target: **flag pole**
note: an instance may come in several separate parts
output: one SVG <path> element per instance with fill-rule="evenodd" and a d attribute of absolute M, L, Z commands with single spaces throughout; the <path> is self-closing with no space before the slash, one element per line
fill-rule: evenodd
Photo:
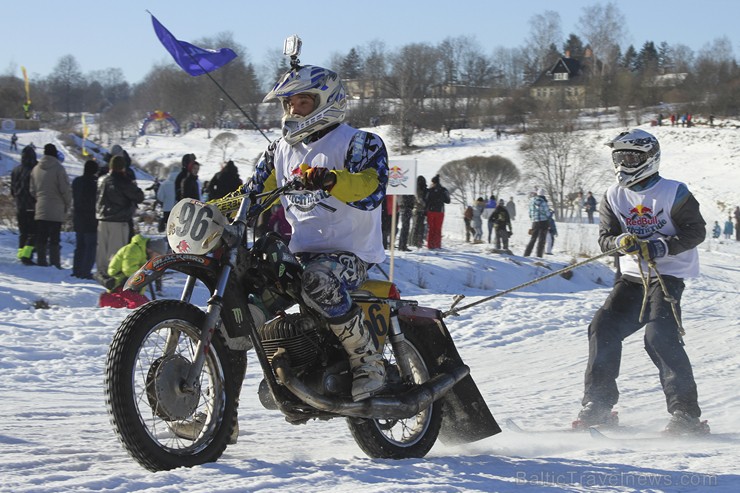
<path fill-rule="evenodd" d="M 259 132 L 268 142 L 272 142 L 269 138 L 259 127 L 245 111 L 231 96 L 210 74 L 193 55 L 189 50 L 185 49 L 184 50 L 181 44 L 180 47 L 203 72 L 236 107 L 244 116 Z M 162 26 L 169 36 L 171 36 L 174 41 L 180 44 L 180 41 L 171 34 L 167 29 Z M 158 24 L 161 25 L 159 22 L 148 9 L 144 9 L 151 17 L 155 19 Z"/>
<path fill-rule="evenodd" d="M 272 142 L 269 138 L 249 116 L 221 85 L 211 76 L 209 72 L 205 72 L 205 70 L 195 58 L 189 53 L 188 53 L 195 63 L 204 70 L 205 74 L 221 91 L 239 110 L 244 116 L 259 132 L 268 142 Z"/>

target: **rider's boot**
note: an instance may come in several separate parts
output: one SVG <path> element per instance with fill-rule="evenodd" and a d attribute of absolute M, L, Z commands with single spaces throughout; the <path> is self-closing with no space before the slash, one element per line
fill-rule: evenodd
<path fill-rule="evenodd" d="M 350 366 L 353 376 L 352 395 L 353 401 L 360 401 L 373 395 L 383 388 L 385 377 L 385 367 L 381 356 L 378 352 L 374 342 L 363 322 L 364 318 L 362 310 L 354 304 L 352 308 L 346 315 L 330 320 L 329 326 L 342 344 L 349 357 Z"/>

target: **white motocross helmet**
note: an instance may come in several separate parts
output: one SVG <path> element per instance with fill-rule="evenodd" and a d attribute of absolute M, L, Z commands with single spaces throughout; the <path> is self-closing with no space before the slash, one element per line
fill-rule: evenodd
<path fill-rule="evenodd" d="M 345 90 L 336 72 L 317 66 L 306 65 L 292 69 L 283 76 L 265 97 L 263 103 L 278 98 L 282 104 L 284 113 L 282 121 L 283 125 L 283 138 L 288 144 L 292 145 L 302 140 L 310 135 L 331 125 L 344 121 L 347 103 Z M 315 101 L 314 111 L 304 117 L 290 114 L 288 102 L 289 97 L 301 93 L 313 94 Z"/>
<path fill-rule="evenodd" d="M 612 148 L 612 159 L 615 169 L 615 173 L 619 186 L 626 188 L 658 172 L 661 154 L 658 140 L 651 134 L 640 129 L 633 129 L 620 133 L 616 138 L 604 144 Z"/>

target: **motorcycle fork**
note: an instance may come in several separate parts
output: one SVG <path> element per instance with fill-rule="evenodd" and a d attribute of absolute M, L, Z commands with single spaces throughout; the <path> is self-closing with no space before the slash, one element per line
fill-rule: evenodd
<path fill-rule="evenodd" d="M 223 297 L 236 255 L 236 249 L 232 254 L 231 262 L 223 266 L 222 270 L 212 295 L 207 302 L 206 317 L 202 327 L 199 340 L 194 352 L 194 358 L 187 375 L 182 383 L 181 388 L 182 392 L 197 392 L 200 376 L 205 359 L 206 354 L 209 349 L 213 333 L 217 330 L 221 320 L 220 315 L 223 305 Z M 196 280 L 189 275 L 183 294 L 183 298 L 190 287 L 188 295 L 192 294 L 192 286 L 188 286 L 192 279 L 193 285 Z"/>
<path fill-rule="evenodd" d="M 166 340 L 163 351 L 164 355 L 173 355 L 178 344 L 181 331 L 172 328 Z M 180 300 L 189 303 L 193 292 L 196 280 L 196 276 L 188 275 L 186 280 Z"/>

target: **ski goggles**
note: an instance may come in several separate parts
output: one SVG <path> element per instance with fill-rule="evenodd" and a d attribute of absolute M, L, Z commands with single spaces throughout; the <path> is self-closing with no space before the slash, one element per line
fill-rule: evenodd
<path fill-rule="evenodd" d="M 644 152 L 629 150 L 617 150 L 612 152 L 612 160 L 615 166 L 627 169 L 631 169 L 638 168 L 646 162 L 648 158 L 648 154 Z"/>

